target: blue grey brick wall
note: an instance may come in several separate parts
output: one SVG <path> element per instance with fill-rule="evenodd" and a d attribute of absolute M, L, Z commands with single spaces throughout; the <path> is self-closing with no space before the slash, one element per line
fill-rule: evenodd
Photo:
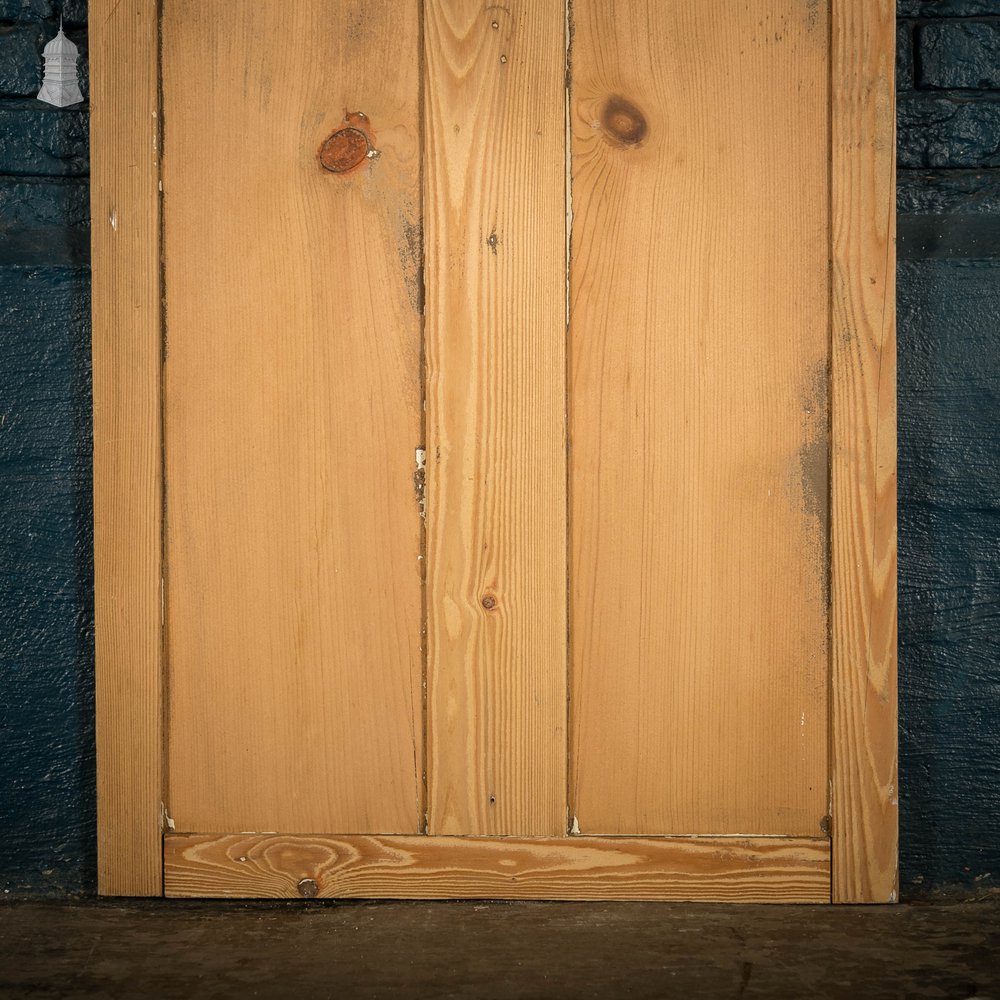
<path fill-rule="evenodd" d="M 898 7 L 898 202 L 900 722 L 901 877 L 904 899 L 941 886 L 983 887 L 1000 885 L 1000 0 L 900 0 Z"/>
<path fill-rule="evenodd" d="M 1000 12 L 1000 0 L 898 0 L 899 175 L 899 393 L 901 865 L 904 899 L 944 887 L 1000 886 L 1000 446 Z M 55 33 L 59 12 L 81 51 L 81 83 L 86 94 L 86 0 L 0 0 L 0 891 L 18 895 L 61 895 L 94 891 L 94 812 L 92 542 L 91 523 L 87 108 L 52 109 L 33 100 L 39 83 L 41 45 Z"/>
<path fill-rule="evenodd" d="M 95 796 L 93 722 L 93 638 L 88 226 L 87 105 L 57 110 L 34 100 L 41 81 L 41 49 L 57 30 L 59 9 L 49 0 L 0 0 L 0 891 L 13 894 L 62 895 L 93 891 L 95 878 Z M 66 32 L 81 48 L 81 85 L 86 88 L 86 5 L 68 0 L 62 9 Z"/>

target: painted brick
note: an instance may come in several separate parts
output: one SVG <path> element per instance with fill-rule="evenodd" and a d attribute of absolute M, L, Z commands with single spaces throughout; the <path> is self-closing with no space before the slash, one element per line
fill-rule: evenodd
<path fill-rule="evenodd" d="M 58 226 L 77 228 L 89 226 L 89 186 L 85 178 L 66 178 L 0 177 L 0 235 L 13 229 Z"/>
<path fill-rule="evenodd" d="M 914 61 L 913 28 L 909 23 L 900 22 L 897 27 L 896 58 L 896 83 L 897 91 L 910 90 L 914 88 Z"/>
<path fill-rule="evenodd" d="M 989 264 L 942 262 L 902 262 L 897 273 L 902 286 L 899 314 L 900 366 L 899 384 L 908 404 L 900 409 L 900 444 L 901 491 L 910 505 L 919 504 L 935 511 L 986 511 L 1000 523 L 1000 452 L 995 445 L 1000 438 L 1000 285 L 1000 261 Z M 974 558 L 1000 577 L 999 535 Z M 951 526 L 944 520 L 939 527 L 946 532 Z M 1000 629 L 994 639 L 1000 643 Z M 963 550 L 962 561 L 970 555 Z"/>
<path fill-rule="evenodd" d="M 897 16 L 902 17 L 956 17 L 994 15 L 1000 15 L 1000 0 L 897 0 Z"/>
<path fill-rule="evenodd" d="M 87 34 L 85 30 L 71 30 L 67 29 L 65 34 L 72 39 L 79 49 L 78 55 L 77 70 L 78 80 L 84 101 L 89 101 L 89 50 Z"/>
<path fill-rule="evenodd" d="M 94 775 L 92 539 L 89 318 L 89 275 L 86 268 L 0 268 L 0 469 L 0 691 L 0 771 L 4 793 L 0 797 L 0 890 L 18 894 L 62 895 L 92 890 L 95 859 L 95 780 Z"/>
<path fill-rule="evenodd" d="M 34 20 L 55 16 L 55 9 L 51 0 L 0 0 L 0 20 L 7 21 L 15 21 Z"/>
<path fill-rule="evenodd" d="M 1000 884 L 1000 741 L 996 740 L 1000 701 L 1000 460 L 996 445 L 1000 430 L 1000 262 L 901 261 L 899 268 L 899 408 L 900 750 L 901 869 L 904 899 L 932 887 L 965 882 L 985 887 Z"/>
<path fill-rule="evenodd" d="M 31 99 L 0 102 L 0 174 L 47 176 L 85 176 L 88 172 L 88 117 L 86 105 L 57 109 Z"/>
<path fill-rule="evenodd" d="M 27 266 L 85 264 L 89 261 L 89 193 L 86 179 L 72 179 L 17 177 L 0 177 L 0 268 L 15 265 Z"/>
<path fill-rule="evenodd" d="M 945 171 L 905 170 L 899 172 L 897 184 L 897 210 L 900 215 L 917 213 L 922 214 L 1000 215 L 1000 171 L 949 170 Z"/>
<path fill-rule="evenodd" d="M 898 146 L 898 163 L 901 168 L 986 167 L 1000 166 L 1000 100 L 968 101 L 922 94 L 904 96 L 897 104 Z"/>
<path fill-rule="evenodd" d="M 930 259 L 975 260 L 1000 259 L 1000 171 L 907 171 L 900 171 L 897 190 L 897 249 L 900 260 L 926 260 Z"/>
<path fill-rule="evenodd" d="M 87 24 L 88 8 L 88 0 L 63 0 L 61 11 L 65 24 L 75 26 Z"/>
<path fill-rule="evenodd" d="M 26 24 L 0 28 L 0 96 L 35 96 L 41 84 L 42 76 L 42 48 L 49 36 L 43 26 Z"/>
<path fill-rule="evenodd" d="M 959 22 L 923 24 L 917 30 L 917 45 L 920 69 L 919 82 L 920 87 L 986 89 L 1000 87 L 1000 22 Z"/>

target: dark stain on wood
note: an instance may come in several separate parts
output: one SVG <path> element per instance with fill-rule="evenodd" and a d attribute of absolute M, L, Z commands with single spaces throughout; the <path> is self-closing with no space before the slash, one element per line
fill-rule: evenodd
<path fill-rule="evenodd" d="M 819 23 L 820 9 L 820 0 L 806 0 L 807 10 L 807 26 L 810 31 L 815 30 Z"/>
<path fill-rule="evenodd" d="M 805 438 L 798 454 L 802 501 L 807 533 L 816 545 L 820 560 L 818 568 L 822 579 L 824 606 L 830 607 L 830 553 L 829 548 L 830 514 L 829 384 L 830 376 L 828 362 L 816 366 L 810 374 L 804 393 L 803 421 Z"/>
<path fill-rule="evenodd" d="M 423 313 L 424 293 L 423 241 L 423 231 L 421 221 L 410 218 L 410 211 L 405 211 L 400 214 L 399 238 L 397 244 L 400 263 L 408 297 L 412 308 L 419 314 Z"/>

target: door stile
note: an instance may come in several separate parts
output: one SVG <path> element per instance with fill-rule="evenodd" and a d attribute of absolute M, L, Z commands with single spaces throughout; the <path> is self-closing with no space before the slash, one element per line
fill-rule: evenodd
<path fill-rule="evenodd" d="M 891 0 L 833 0 L 831 117 L 832 243 L 831 601 L 832 605 L 831 712 L 831 797 L 834 903 L 880 903 L 898 900 L 896 404 L 895 254 L 895 7 Z"/>
<path fill-rule="evenodd" d="M 162 651 L 161 647 L 162 575 L 161 301 L 159 180 L 160 116 L 158 68 L 159 32 L 157 4 L 144 0 L 93 0 L 90 13 L 91 89 L 91 209 L 93 308 L 95 675 L 97 764 L 98 890 L 102 895 L 153 896 L 162 893 L 161 833 L 163 757 Z"/>

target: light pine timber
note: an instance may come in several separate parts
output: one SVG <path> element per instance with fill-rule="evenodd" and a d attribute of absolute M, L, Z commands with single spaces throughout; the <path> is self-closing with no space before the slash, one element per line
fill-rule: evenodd
<path fill-rule="evenodd" d="M 223 7 L 189 0 L 164 0 L 163 13 L 164 168 L 166 311 L 165 400 L 169 810 L 177 830 L 418 832 L 422 814 L 420 519 L 413 481 L 415 450 L 421 443 L 419 248 L 419 3 L 264 2 Z M 321 144 L 346 122 L 368 129 L 376 155 L 344 175 L 328 172 L 317 161 Z"/>
<path fill-rule="evenodd" d="M 157 70 L 158 31 L 156 5 L 139 0 L 93 0 L 90 11 L 92 165 L 91 184 L 93 307 L 94 495 L 98 889 L 103 895 L 159 895 L 162 888 L 161 845 L 162 758 L 161 589 L 160 237 L 158 191 L 160 127 Z"/>
<path fill-rule="evenodd" d="M 628 899 L 751 902 L 829 902 L 829 841 L 779 838 L 631 839 L 627 838 L 495 839 L 435 837 L 317 837 L 168 835 L 165 839 L 166 895 L 247 898 L 300 897 L 302 879 L 314 881 L 319 898 L 360 898 Z"/>
<path fill-rule="evenodd" d="M 564 5 L 517 0 L 505 6 L 460 0 L 427 0 L 424 18 L 424 107 L 426 278 L 428 729 L 428 830 L 436 834 L 552 835 L 566 832 L 565 173 L 564 70 Z"/>
<path fill-rule="evenodd" d="M 829 213 L 828 4 L 786 0 L 608 3 L 603 0 L 574 0 L 571 61 L 572 211 L 570 378 L 571 482 L 571 808 L 584 834 L 731 834 L 818 835 L 827 809 Z"/>
<path fill-rule="evenodd" d="M 898 897 L 896 493 L 895 187 L 894 6 L 889 0 L 835 0 L 833 26 L 832 181 L 833 185 L 832 488 L 832 685 L 833 897 L 835 902 L 888 902 Z"/>

